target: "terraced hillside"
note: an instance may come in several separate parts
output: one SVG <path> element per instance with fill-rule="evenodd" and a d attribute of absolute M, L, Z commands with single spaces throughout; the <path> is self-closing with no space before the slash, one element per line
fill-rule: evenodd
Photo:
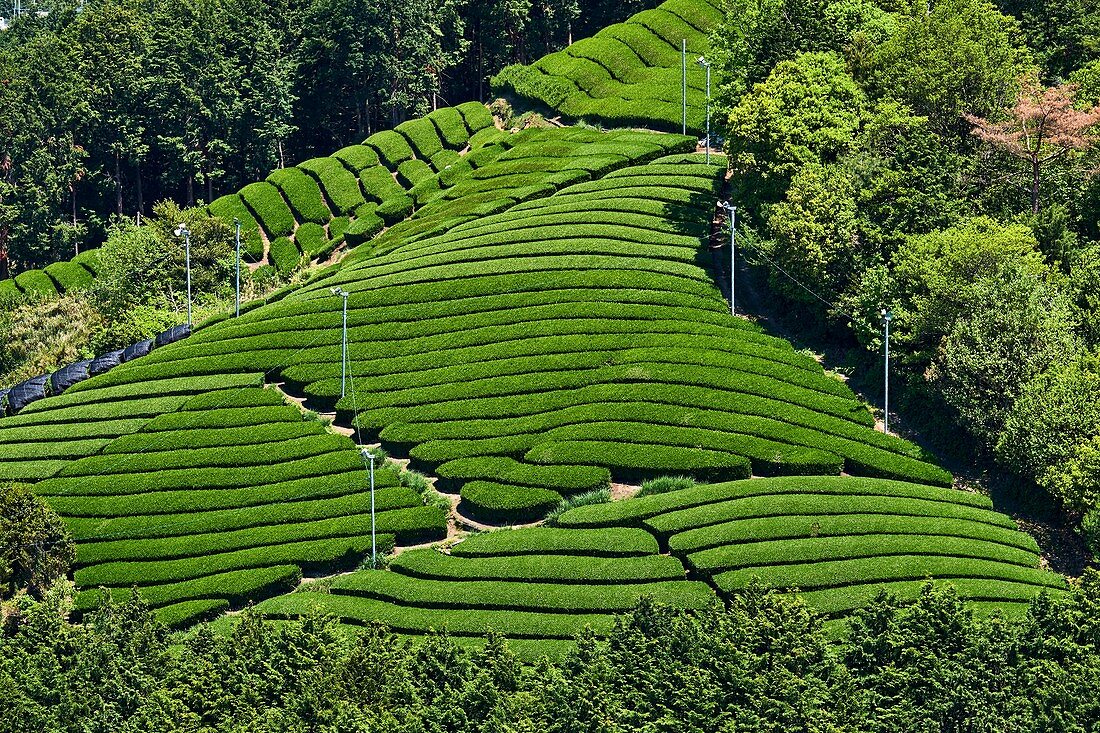
<path fill-rule="evenodd" d="M 505 532 L 468 539 L 447 555 L 431 549 L 404 551 L 386 571 L 361 571 L 332 581 L 330 593 L 295 592 L 262 603 L 273 617 L 292 616 L 318 604 L 354 624 L 380 619 L 413 636 L 441 626 L 468 638 L 492 628 L 555 649 L 587 625 L 600 632 L 643 595 L 696 608 L 760 575 L 774 586 L 812 588 L 814 604 L 842 615 L 884 583 L 909 594 L 925 576 L 957 579 L 968 598 L 1007 607 L 1060 580 L 1036 570 L 1035 545 L 979 497 L 945 489 L 952 477 L 909 442 L 874 431 L 872 416 L 844 384 L 825 374 L 818 362 L 742 319 L 732 318 L 708 270 L 706 246 L 723 170 L 700 162 L 690 137 L 627 131 L 606 133 L 576 128 L 485 132 L 462 159 L 420 179 L 409 192 L 414 212 L 303 285 L 237 318 L 206 324 L 186 341 L 169 344 L 0 421 L 0 474 L 32 481 L 78 535 L 79 607 L 91 607 L 101 585 L 123 594 L 132 585 L 177 624 L 286 590 L 303 574 L 357 566 L 369 550 L 364 466 L 354 443 L 306 419 L 264 383 L 279 382 L 320 408 L 335 407 L 338 420 L 438 476 L 440 488 L 461 495 L 460 511 L 484 521 L 536 518 L 568 494 L 661 474 L 688 474 L 711 481 L 758 478 L 567 512 L 561 529 Z M 444 536 L 446 516 L 383 470 L 378 530 L 404 546 Z M 332 289 L 349 291 L 346 397 L 341 394 L 341 300 Z"/>
<path fill-rule="evenodd" d="M 267 259 L 280 273 L 288 274 L 304 260 L 323 259 L 346 240 L 357 245 L 411 214 L 423 189 L 438 190 L 426 181 L 444 175 L 448 178 L 471 166 L 463 157 L 497 137 L 492 116 L 483 105 L 472 102 L 442 109 L 368 137 L 362 144 L 346 147 L 327 157 L 317 158 L 272 173 L 265 181 L 254 183 L 210 203 L 209 211 L 229 223 L 238 218 L 242 224 L 242 249 L 252 262 Z"/>
<path fill-rule="evenodd" d="M 370 552 L 370 498 L 360 454 L 349 439 L 329 433 L 318 421 L 308 421 L 275 390 L 262 388 L 262 374 L 250 374 L 142 381 L 111 387 L 91 387 L 34 403 L 19 415 L 0 420 L 0 471 L 5 479 L 42 480 L 34 487 L 65 519 L 77 542 L 78 611 L 96 606 L 100 586 L 125 595 L 134 585 L 165 621 L 179 623 L 294 586 L 303 572 L 353 564 Z M 426 506 L 417 492 L 399 485 L 397 474 L 389 470 L 378 472 L 377 527 L 383 546 L 443 537 L 446 519 L 442 510 Z"/>
<path fill-rule="evenodd" d="M 1021 613 L 1035 594 L 1065 592 L 1062 577 L 1039 570 L 1035 540 L 1017 530 L 1010 519 L 993 511 L 987 498 L 959 491 L 886 480 L 837 477 L 780 477 L 701 486 L 671 493 L 578 508 L 561 515 L 559 528 L 537 528 L 476 534 L 453 546 L 449 554 L 424 549 L 399 555 L 387 571 L 364 571 L 338 578 L 325 593 L 299 591 L 260 604 L 259 609 L 272 618 L 292 618 L 320 609 L 352 625 L 381 620 L 404 634 L 416 635 L 444 628 L 460 638 L 476 638 L 491 629 L 523 641 L 524 655 L 560 654 L 560 643 L 587 628 L 600 635 L 611 628 L 613 614 L 629 609 L 643 595 L 684 608 L 698 608 L 743 589 L 754 577 L 778 589 L 800 588 L 809 604 L 834 619 L 870 602 L 883 588 L 903 598 L 914 598 L 929 578 L 947 579 L 981 612 Z"/>
<path fill-rule="evenodd" d="M 575 42 L 562 51 L 546 55 L 530 65 L 508 66 L 491 80 L 497 92 L 517 97 L 573 120 L 598 122 L 611 126 L 637 126 L 681 132 L 683 123 L 683 47 L 687 48 L 687 130 L 699 132 L 704 128 L 706 95 L 705 73 L 695 61 L 709 50 L 709 34 L 722 20 L 721 4 L 716 0 L 668 0 L 657 7 L 634 15 L 625 22 L 609 26 L 592 37 Z"/>

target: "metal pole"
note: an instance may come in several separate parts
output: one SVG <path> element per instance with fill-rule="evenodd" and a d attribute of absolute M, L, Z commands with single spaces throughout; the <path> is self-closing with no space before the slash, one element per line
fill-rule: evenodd
<path fill-rule="evenodd" d="M 192 296 L 191 279 L 190 256 L 190 234 L 189 230 L 185 230 L 184 234 L 185 244 L 185 255 L 187 278 L 187 324 L 190 329 L 192 323 Z"/>
<path fill-rule="evenodd" d="M 370 484 L 371 506 L 371 525 L 372 569 L 377 567 L 376 547 L 375 498 L 375 478 L 374 474 L 375 464 L 375 458 L 373 454 L 368 452 L 370 463 Z"/>
<path fill-rule="evenodd" d="M 239 218 L 234 218 L 236 237 L 236 294 L 235 317 L 239 317 L 240 313 L 240 238 L 241 224 Z"/>
<path fill-rule="evenodd" d="M 731 315 L 736 315 L 735 300 L 736 262 L 736 248 L 735 238 L 736 218 L 737 208 L 734 206 L 730 208 L 730 234 L 731 256 L 731 279 L 730 283 L 731 289 Z"/>
<path fill-rule="evenodd" d="M 348 294 L 342 291 L 343 302 L 342 315 L 342 337 L 341 360 L 341 398 L 345 397 L 346 391 L 345 387 L 346 381 L 346 376 L 347 354 L 348 347 L 347 338 L 347 312 Z"/>
<path fill-rule="evenodd" d="M 884 371 L 884 432 L 888 434 L 889 430 L 888 424 L 889 418 L 889 351 L 890 323 L 892 318 L 892 314 L 889 310 L 883 309 L 882 313 L 885 324 L 885 348 Z"/>
<path fill-rule="evenodd" d="M 687 133 L 686 125 L 687 121 L 687 67 L 686 44 L 686 39 L 683 39 L 682 44 L 682 131 L 685 136 Z"/>

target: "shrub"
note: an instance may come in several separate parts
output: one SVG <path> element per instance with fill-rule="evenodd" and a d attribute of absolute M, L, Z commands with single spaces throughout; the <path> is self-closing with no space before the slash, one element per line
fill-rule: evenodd
<path fill-rule="evenodd" d="M 299 168 L 285 168 L 276 171 L 269 175 L 267 181 L 277 186 L 285 196 L 295 214 L 297 221 L 301 223 L 310 222 L 326 224 L 332 217 L 316 180 Z"/>
<path fill-rule="evenodd" d="M 511 484 L 541 488 L 554 488 L 560 491 L 581 491 L 604 486 L 609 483 L 610 477 L 607 470 L 590 466 L 536 466 L 523 464 L 506 457 L 480 457 L 450 461 L 438 467 L 436 473 L 444 482 L 462 482 L 479 479 L 507 482 Z"/>
<path fill-rule="evenodd" d="M 69 290 L 86 288 L 92 284 L 93 276 L 91 272 L 77 263 L 70 262 L 58 262 L 48 265 L 45 269 L 45 273 L 57 283 L 59 292 L 64 292 Z"/>
<path fill-rule="evenodd" d="M 341 149 L 332 155 L 339 160 L 350 170 L 357 173 L 371 167 L 379 165 L 379 158 L 375 149 L 366 145 L 352 145 Z"/>
<path fill-rule="evenodd" d="M 506 580 L 528 582 L 604 584 L 637 583 L 684 579 L 683 565 L 675 558 L 659 555 L 611 558 L 586 558 L 580 563 L 577 557 L 562 555 L 462 558 L 447 555 L 431 549 L 405 551 L 392 561 L 390 567 L 395 572 L 420 578 L 448 580 Z"/>
<path fill-rule="evenodd" d="M 606 488 L 600 488 L 583 492 L 561 500 L 546 516 L 546 524 L 551 527 L 556 526 L 561 515 L 567 511 L 578 507 L 608 503 L 611 499 L 610 489 Z"/>
<path fill-rule="evenodd" d="M 302 572 L 296 565 L 280 565 L 276 566 L 220 573 L 183 582 L 144 587 L 139 590 L 142 599 L 152 607 L 161 607 L 189 600 L 221 598 L 230 603 L 238 603 L 292 590 L 301 581 Z M 102 589 L 81 591 L 77 596 L 75 606 L 78 611 L 89 611 L 98 608 L 102 602 Z M 116 601 L 121 602 L 131 595 L 131 587 L 106 590 Z"/>
<path fill-rule="evenodd" d="M 269 241 L 288 236 L 294 231 L 295 219 L 282 195 L 274 185 L 265 181 L 250 184 L 241 189 L 240 196 L 256 219 L 262 226 Z"/>
<path fill-rule="evenodd" d="M 704 608 L 715 601 L 715 595 L 705 583 L 685 580 L 619 585 L 578 585 L 505 582 L 425 580 L 385 571 L 362 571 L 336 579 L 331 588 L 332 593 L 381 600 L 407 607 L 446 609 L 481 609 L 570 613 L 620 613 L 630 611 L 644 595 L 652 597 L 655 601 L 682 608 Z"/>
<path fill-rule="evenodd" d="M 408 140 L 417 157 L 423 161 L 428 161 L 434 155 L 443 149 L 443 144 L 440 139 L 436 128 L 428 118 L 415 118 L 397 125 L 394 129 Z"/>
<path fill-rule="evenodd" d="M 42 270 L 27 270 L 15 276 L 14 281 L 17 287 L 24 293 L 29 295 L 34 294 L 48 296 L 56 295 L 58 291 L 53 280 Z"/>
<path fill-rule="evenodd" d="M 410 196 L 402 195 L 403 196 L 388 199 L 382 202 L 376 210 L 376 214 L 389 226 L 401 221 L 412 213 L 414 206 L 414 201 Z"/>
<path fill-rule="evenodd" d="M 294 242 L 285 236 L 270 242 L 269 253 L 270 260 L 280 275 L 286 276 L 290 274 L 299 266 L 302 256 Z"/>
<path fill-rule="evenodd" d="M 298 165 L 298 168 L 312 175 L 319 183 L 327 199 L 332 204 L 335 215 L 348 215 L 365 202 L 356 175 L 352 173 L 335 157 L 327 158 L 314 158 Z"/>
<path fill-rule="evenodd" d="M 414 159 L 402 162 L 398 167 L 397 171 L 399 180 L 405 188 L 411 188 L 422 181 L 434 176 L 434 171 L 428 163 L 420 159 Z"/>
<path fill-rule="evenodd" d="M 413 151 L 405 137 L 391 129 L 373 134 L 363 143 L 373 148 L 377 153 L 382 164 L 391 171 L 395 171 L 401 162 L 415 157 Z"/>
<path fill-rule="evenodd" d="M 349 226 L 344 236 L 349 246 L 354 247 L 364 243 L 376 236 L 384 227 L 386 223 L 371 210 L 358 216 Z"/>
<path fill-rule="evenodd" d="M 534 527 L 521 529 L 484 532 L 471 535 L 452 547 L 451 554 L 463 557 L 477 557 L 556 554 L 590 556 L 609 556 L 613 557 L 658 554 L 659 548 L 654 536 L 643 530 L 627 528 L 613 528 L 596 530 L 566 529 L 547 527 Z"/>
<path fill-rule="evenodd" d="M 696 485 L 695 480 L 689 476 L 660 476 L 643 482 L 636 497 L 642 497 L 652 495 L 660 494 L 692 488 Z"/>
<path fill-rule="evenodd" d="M 506 485 L 487 481 L 472 481 L 462 486 L 461 495 L 464 507 L 468 509 L 473 516 L 484 521 L 518 522 L 529 521 L 543 517 L 547 511 L 559 503 L 562 498 L 558 492 L 547 489 Z"/>
<path fill-rule="evenodd" d="M 445 146 L 453 150 L 459 150 L 465 147 L 470 135 L 462 114 L 454 107 L 444 107 L 433 112 L 426 117 L 435 125 L 438 134 Z"/>
<path fill-rule="evenodd" d="M 384 167 L 379 165 L 364 169 L 360 174 L 360 180 L 367 198 L 377 202 L 381 202 L 405 196 L 405 191 L 395 179 L 393 174 Z"/>
<path fill-rule="evenodd" d="M 170 628 L 180 628 L 189 626 L 199 621 L 213 618 L 221 615 L 229 609 L 229 602 L 223 599 L 200 600 L 184 601 L 157 609 L 156 614 L 157 620 Z"/>
<path fill-rule="evenodd" d="M 221 219 L 229 228 L 234 226 L 234 219 L 238 219 L 241 224 L 241 236 L 242 258 L 250 262 L 257 262 L 263 259 L 264 245 L 259 233 L 259 224 L 242 200 L 239 194 L 231 194 L 221 197 L 212 202 L 208 207 L 211 214 Z"/>
<path fill-rule="evenodd" d="M 62 521 L 52 509 L 34 495 L 28 488 L 0 480 L 0 598 L 9 598 L 17 591 L 24 590 L 38 596 L 56 580 L 66 576 L 74 558 L 72 537 Z"/>
<path fill-rule="evenodd" d="M 493 118 L 488 109 L 484 104 L 474 101 L 458 104 L 455 108 L 462 116 L 469 130 L 475 135 L 483 130 L 490 129 L 495 129 Z"/>

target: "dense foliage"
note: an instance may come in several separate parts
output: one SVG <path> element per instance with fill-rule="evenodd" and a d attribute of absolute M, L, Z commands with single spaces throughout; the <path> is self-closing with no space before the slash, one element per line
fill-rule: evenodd
<path fill-rule="evenodd" d="M 17 592 L 24 591 L 37 595 L 41 594 L 54 582 L 65 577 L 74 559 L 74 551 L 71 535 L 57 514 L 25 486 L 0 481 L 0 599 L 8 599 Z"/>
<path fill-rule="evenodd" d="M 1087 731 L 1098 716 L 1093 683 L 1100 670 L 1097 582 L 1091 575 L 1073 597 L 1058 601 L 1039 597 L 1020 622 L 975 617 L 950 590 L 926 589 L 912 604 L 881 595 L 851 621 L 842 641 L 831 643 L 820 619 L 799 602 L 750 587 L 726 609 L 717 605 L 687 613 L 646 600 L 617 622 L 606 642 L 583 633 L 575 649 L 560 659 L 523 666 L 501 636 L 490 636 L 479 649 L 465 650 L 444 634 L 411 645 L 376 625 L 351 636 L 320 615 L 274 627 L 248 612 L 227 636 L 202 626 L 182 639 L 178 647 L 139 602 L 107 606 L 81 627 L 64 621 L 65 596 L 60 587 L 41 603 L 23 602 L 18 615 L 8 619 L 0 640 L 0 731 L 80 731 L 340 731 L 551 731 L 849 731 L 886 732 L 945 730 Z"/>
<path fill-rule="evenodd" d="M 1095 83 L 1099 50 L 1094 38 L 1100 12 L 1094 3 L 1004 3 L 1001 11 L 985 0 L 890 4 L 841 0 L 727 0 L 725 22 L 711 36 L 713 58 L 723 71 L 717 101 L 746 232 L 749 257 L 768 271 L 773 286 L 799 311 L 830 327 L 846 325 L 869 352 L 882 354 L 882 309 L 892 310 L 893 351 L 911 403 L 950 415 L 981 449 L 1076 513 L 1096 508 L 1093 443 L 1100 430 L 1098 416 L 1096 263 L 1100 197 L 1094 172 L 1100 160 L 1100 114 Z"/>

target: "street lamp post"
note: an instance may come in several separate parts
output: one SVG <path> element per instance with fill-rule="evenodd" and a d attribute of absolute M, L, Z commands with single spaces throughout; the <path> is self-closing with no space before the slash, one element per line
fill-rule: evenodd
<path fill-rule="evenodd" d="M 190 328 L 192 324 L 192 301 L 191 278 L 190 255 L 190 231 L 184 223 L 180 223 L 174 232 L 177 237 L 182 237 L 184 241 L 185 251 L 186 282 L 187 292 L 187 326 Z"/>
<path fill-rule="evenodd" d="M 729 217 L 731 258 L 730 260 L 731 272 L 730 278 L 731 298 L 731 315 L 736 315 L 735 302 L 735 295 L 736 241 L 735 236 L 737 207 L 725 201 L 722 201 L 718 204 L 727 211 Z"/>
<path fill-rule="evenodd" d="M 235 317 L 239 317 L 240 313 L 240 243 L 241 223 L 239 218 L 234 217 L 235 228 L 236 268 L 236 294 Z"/>
<path fill-rule="evenodd" d="M 371 559 L 372 569 L 377 567 L 375 520 L 375 455 L 367 449 L 363 447 L 362 452 L 363 457 L 369 459 L 370 492 L 371 526 Z"/>
<path fill-rule="evenodd" d="M 682 39 L 682 132 L 685 136 L 687 132 L 686 122 L 687 124 L 687 60 L 686 39 Z"/>
<path fill-rule="evenodd" d="M 884 432 L 888 434 L 889 430 L 888 424 L 889 418 L 889 355 L 890 323 L 892 319 L 892 312 L 884 308 L 881 312 L 884 321 L 885 333 L 885 349 L 884 372 Z"/>
<path fill-rule="evenodd" d="M 710 62 L 706 60 L 704 56 L 699 56 L 698 63 L 706 70 L 706 136 L 705 140 L 706 146 L 706 162 L 709 166 L 710 160 L 711 139 L 710 122 L 711 81 L 711 66 Z"/>
<path fill-rule="evenodd" d="M 332 294 L 343 298 L 342 317 L 341 367 L 341 398 L 345 397 L 347 354 L 348 347 L 347 336 L 347 312 L 348 298 L 350 294 L 339 287 L 333 287 L 331 290 Z"/>

